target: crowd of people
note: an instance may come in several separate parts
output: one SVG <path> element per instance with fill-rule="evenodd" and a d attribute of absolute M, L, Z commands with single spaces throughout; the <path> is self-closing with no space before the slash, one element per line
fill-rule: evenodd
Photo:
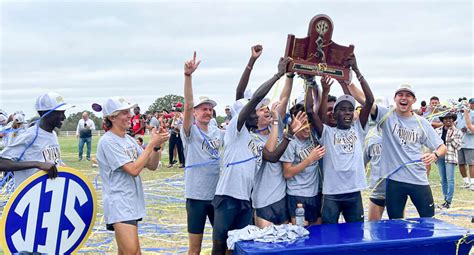
<path fill-rule="evenodd" d="M 369 189 L 368 220 L 380 220 L 386 208 L 389 219 L 403 219 L 408 196 L 416 208 L 420 217 L 434 217 L 435 204 L 428 178 L 432 164 L 437 164 L 440 177 L 444 203 L 438 206 L 444 209 L 452 207 L 455 184 L 455 168 L 458 164 L 464 182 L 462 187 L 474 190 L 474 98 L 461 100 L 442 106 L 438 97 L 432 97 L 428 105 L 424 101 L 418 110 L 413 109 L 417 100 L 415 88 L 407 84 L 400 85 L 393 93 L 393 106 L 385 97 L 375 97 L 357 64 L 356 56 L 352 55 L 345 60 L 344 66 L 350 69 L 360 86 L 351 80 L 336 80 L 324 75 L 320 80 L 311 75 L 301 75 L 305 82 L 305 93 L 294 103 L 289 103 L 295 73 L 286 72 L 290 58 L 280 59 L 276 73 L 256 89 L 246 88 L 254 65 L 263 52 L 262 45 L 254 45 L 235 92 L 235 102 L 225 107 L 225 121 L 218 126 L 215 117 L 216 101 L 207 97 L 194 95 L 193 75 L 198 75 L 199 61 L 196 54 L 184 64 L 184 105 L 176 105 L 171 114 L 165 110 L 141 115 L 139 106 L 122 97 L 111 97 L 98 109 L 103 113 L 105 134 L 100 138 L 96 154 L 102 185 L 103 208 L 107 229 L 114 231 L 119 253 L 139 253 L 138 223 L 145 217 L 145 199 L 140 173 L 145 168 L 157 170 L 164 147 L 168 143 L 169 168 L 178 163 L 184 171 L 189 254 L 200 253 L 206 219 L 212 224 L 213 254 L 225 254 L 227 249 L 226 242 L 228 231 L 254 224 L 262 228 L 275 224 L 296 223 L 295 209 L 301 204 L 304 209 L 304 225 L 339 223 L 341 214 L 346 222 L 363 222 L 365 217 L 361 190 Z M 24 115 L 17 113 L 8 117 L 2 112 L 0 121 L 9 128 L 3 128 L 4 148 L 0 155 L 0 170 L 13 172 L 16 186 L 35 172 L 45 169 L 52 178 L 57 175 L 56 167 L 60 160 L 59 142 L 53 129 L 60 128 L 68 106 L 57 93 L 47 93 L 38 98 L 35 105 L 40 117 L 36 126 L 22 129 L 18 125 L 25 125 Z M 91 160 L 91 131 L 96 128 L 85 113 L 78 124 L 79 160 L 82 160 L 82 146 L 87 143 L 86 159 Z M 285 85 L 278 99 L 272 105 L 267 95 L 277 81 L 285 75 Z M 338 97 L 329 95 L 334 83 L 339 83 L 345 94 Z M 148 142 L 143 141 L 147 129 L 149 134 Z"/>

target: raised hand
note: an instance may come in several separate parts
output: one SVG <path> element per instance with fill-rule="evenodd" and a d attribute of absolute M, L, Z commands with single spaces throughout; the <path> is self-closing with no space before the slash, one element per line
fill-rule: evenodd
<path fill-rule="evenodd" d="M 344 67 L 349 68 L 356 72 L 359 71 L 357 64 L 356 58 L 354 54 L 351 54 L 345 59 L 343 63 Z"/>
<path fill-rule="evenodd" d="M 325 75 L 321 77 L 321 81 L 322 87 L 324 91 L 328 91 L 329 93 L 331 85 L 333 84 L 334 80 L 330 77 L 326 75 Z"/>
<path fill-rule="evenodd" d="M 300 112 L 299 111 L 295 117 L 293 114 L 292 119 L 292 121 L 290 125 L 290 129 L 292 134 L 295 134 L 301 130 L 305 128 L 303 127 L 306 126 L 308 121 L 307 120 L 307 116 L 305 112 L 301 111 Z"/>
<path fill-rule="evenodd" d="M 280 58 L 278 66 L 278 74 L 280 77 L 284 75 L 287 69 L 288 64 L 293 60 L 289 57 L 285 57 L 287 58 Z"/>
<path fill-rule="evenodd" d="M 199 65 L 201 61 L 202 60 L 196 60 L 196 51 L 194 51 L 194 54 L 192 59 L 185 62 L 184 67 L 184 73 L 186 76 L 190 76 L 197 68 Z"/>
<path fill-rule="evenodd" d="M 257 59 L 261 56 L 263 49 L 262 45 L 256 45 L 251 47 L 251 53 L 252 51 L 251 57 L 256 60 Z"/>
<path fill-rule="evenodd" d="M 274 103 L 273 104 L 271 108 L 272 119 L 274 120 L 278 120 L 279 116 L 279 111 L 281 110 L 279 110 L 281 106 L 281 103 L 278 101 Z"/>

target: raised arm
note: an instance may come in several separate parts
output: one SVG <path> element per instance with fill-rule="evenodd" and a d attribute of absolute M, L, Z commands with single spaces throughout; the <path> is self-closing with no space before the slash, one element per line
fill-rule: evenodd
<path fill-rule="evenodd" d="M 327 108 L 327 103 L 331 85 L 332 85 L 334 81 L 327 76 L 323 76 L 322 78 L 321 76 L 322 93 L 321 102 L 319 106 L 319 110 L 315 112 L 317 112 L 320 119 L 322 123 L 328 123 Z"/>
<path fill-rule="evenodd" d="M 306 114 L 302 112 L 298 112 L 297 116 L 293 116 L 292 121 L 289 126 L 288 130 L 284 133 L 282 142 L 278 145 L 274 151 L 269 151 L 266 146 L 271 143 L 270 139 L 274 139 L 275 145 L 278 138 L 278 129 L 272 126 L 272 132 L 276 132 L 273 135 L 271 132 L 271 137 L 267 141 L 262 154 L 264 160 L 274 163 L 278 162 L 285 151 L 291 139 L 293 138 L 295 133 L 299 131 L 302 127 L 306 118 Z"/>
<path fill-rule="evenodd" d="M 201 61 L 196 59 L 196 52 L 194 52 L 193 58 L 185 62 L 184 67 L 184 97 L 185 101 L 184 108 L 183 128 L 186 136 L 189 136 L 192 124 L 193 118 L 193 111 L 194 103 L 193 98 L 192 79 L 192 75 L 199 65 Z"/>
<path fill-rule="evenodd" d="M 363 128 L 364 127 L 365 127 L 372 109 L 372 107 L 374 103 L 374 97 L 370 88 L 367 82 L 358 68 L 356 58 L 354 54 L 351 54 L 344 62 L 345 66 L 349 67 L 353 70 L 356 75 L 357 78 L 361 84 L 362 90 L 364 93 L 365 99 L 365 103 L 362 108 L 359 117 L 360 122 Z"/>
<path fill-rule="evenodd" d="M 285 116 L 286 112 L 287 107 L 288 109 L 288 104 L 292 89 L 293 83 L 294 78 L 295 74 L 290 72 L 291 73 L 287 73 L 287 76 L 285 81 L 285 85 L 280 95 L 280 97 L 279 101 L 281 105 L 281 107 L 279 107 L 279 112 L 280 116 Z"/>
<path fill-rule="evenodd" d="M 249 81 L 250 74 L 253 68 L 255 62 L 260 56 L 262 52 L 263 48 L 261 45 L 256 45 L 251 47 L 251 49 L 252 53 L 247 65 L 242 75 L 236 90 L 236 100 L 238 100 L 242 98 L 244 98 L 244 93 Z"/>
<path fill-rule="evenodd" d="M 238 119 L 237 128 L 239 132 L 244 125 L 247 118 L 255 109 L 257 105 L 268 93 L 276 81 L 282 77 L 286 71 L 286 67 L 290 61 L 290 58 L 281 58 L 278 65 L 278 72 L 271 78 L 264 83 L 256 90 L 251 99 L 243 108 L 239 114 Z"/>
<path fill-rule="evenodd" d="M 315 86 L 312 86 L 307 89 L 305 96 L 305 103 L 306 103 L 305 107 L 307 112 L 308 118 L 308 119 L 311 124 L 316 130 L 318 136 L 322 136 L 321 135 L 323 131 L 323 124 L 317 113 L 319 109 L 318 105 L 316 103 L 316 107 L 313 111 L 314 98 L 317 98 L 317 90 Z M 327 101 L 327 96 L 329 92 L 328 90 L 326 95 L 325 96 L 323 91 L 322 99 L 320 100 L 328 102 Z M 328 79 L 321 79 L 321 82 L 326 81 L 328 81 Z M 331 84 L 325 84 L 323 87 L 325 86 L 330 87 Z"/>

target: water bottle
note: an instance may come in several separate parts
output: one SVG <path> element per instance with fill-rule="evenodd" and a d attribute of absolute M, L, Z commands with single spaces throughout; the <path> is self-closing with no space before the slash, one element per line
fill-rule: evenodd
<path fill-rule="evenodd" d="M 296 218 L 295 216 L 296 225 L 299 226 L 303 227 L 304 226 L 305 218 L 305 212 L 302 203 L 298 203 L 297 206 L 295 213 Z"/>

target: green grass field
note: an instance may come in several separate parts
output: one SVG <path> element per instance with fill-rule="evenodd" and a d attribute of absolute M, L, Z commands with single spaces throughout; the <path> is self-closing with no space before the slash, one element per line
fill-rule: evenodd
<path fill-rule="evenodd" d="M 146 196 L 147 216 L 139 225 L 139 233 L 141 246 L 144 253 L 158 253 L 167 254 L 185 253 L 187 248 L 186 214 L 185 209 L 183 169 L 165 167 L 168 163 L 167 151 L 164 151 L 162 161 L 164 166 L 156 171 L 144 170 L 141 175 L 143 182 Z M 99 168 L 94 168 L 89 160 L 78 161 L 77 148 L 77 139 L 73 137 L 60 137 L 60 142 L 63 160 L 68 166 L 79 170 L 89 177 L 90 181 L 96 186 L 98 202 L 98 212 L 95 226 L 89 240 L 80 252 L 89 253 L 117 253 L 113 232 L 105 231 L 105 225 L 103 221 L 100 178 L 97 178 Z M 472 196 L 474 192 L 458 187 L 462 180 L 456 168 L 456 188 L 451 209 L 442 211 L 437 210 L 435 217 L 462 227 L 472 228 L 471 217 L 474 213 L 474 200 Z M 430 182 L 436 203 L 443 203 L 442 195 L 438 172 L 434 164 L 431 171 Z M 207 224 L 203 244 L 203 254 L 210 253 L 211 245 L 211 226 Z M 413 205 L 409 202 L 407 206 L 407 217 L 417 217 L 418 215 Z M 93 137 L 93 157 L 95 154 L 98 137 Z M 367 208 L 367 192 L 363 192 L 364 208 Z"/>

